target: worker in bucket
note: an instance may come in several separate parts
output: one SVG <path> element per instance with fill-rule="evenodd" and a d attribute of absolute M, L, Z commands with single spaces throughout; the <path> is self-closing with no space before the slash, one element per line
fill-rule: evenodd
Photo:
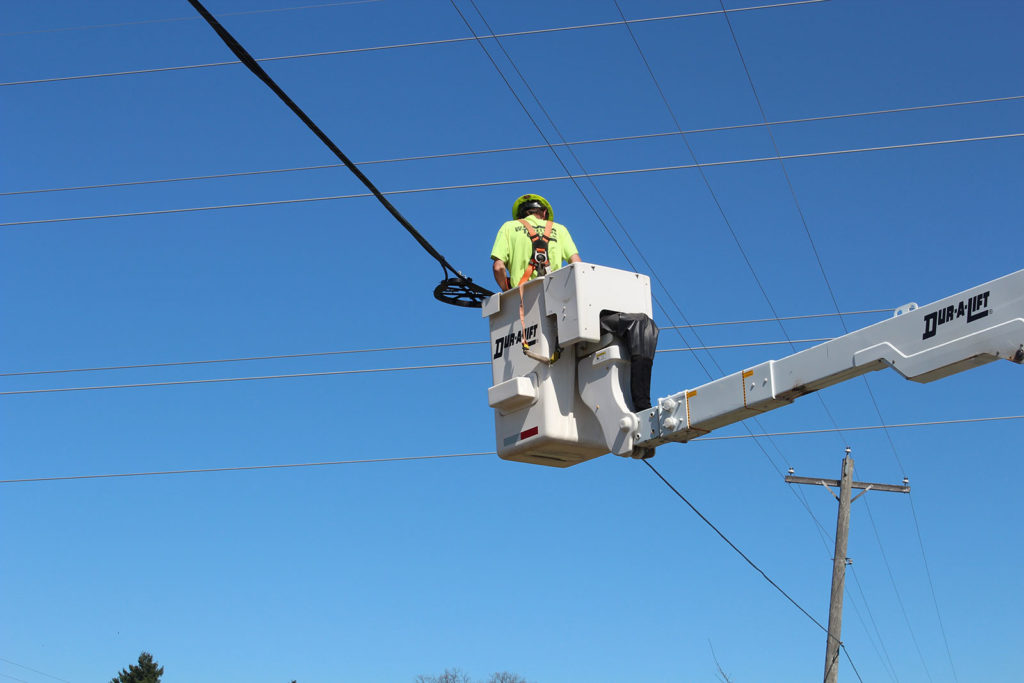
<path fill-rule="evenodd" d="M 581 261 L 578 251 L 567 228 L 563 225 L 553 222 L 553 211 L 549 202 L 539 194 L 525 194 L 514 201 L 512 214 L 514 220 L 505 222 L 499 229 L 491 254 L 494 277 L 502 291 L 506 291 L 536 277 L 540 277 L 561 267 L 563 261 L 574 263 Z"/>

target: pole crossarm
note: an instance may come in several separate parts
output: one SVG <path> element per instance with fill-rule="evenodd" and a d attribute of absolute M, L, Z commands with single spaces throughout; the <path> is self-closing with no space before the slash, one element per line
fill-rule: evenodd
<path fill-rule="evenodd" d="M 851 488 L 904 493 L 910 493 L 910 485 L 896 485 L 876 483 L 858 482 L 854 481 L 850 483 Z M 784 479 L 788 483 L 819 485 L 834 487 L 840 487 L 840 480 L 817 478 L 803 477 L 788 475 Z"/>

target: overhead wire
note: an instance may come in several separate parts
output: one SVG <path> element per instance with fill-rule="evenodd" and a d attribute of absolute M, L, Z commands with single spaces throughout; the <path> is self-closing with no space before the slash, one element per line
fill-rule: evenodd
<path fill-rule="evenodd" d="M 408 349 L 442 348 L 451 346 L 488 344 L 487 340 L 457 344 L 424 345 L 408 347 L 396 347 L 389 349 L 347 350 L 274 355 L 188 361 L 178 361 L 62 369 L 20 371 L 0 373 L 0 377 L 19 377 L 71 373 L 187 366 L 209 364 L 318 357 Z M 830 341 L 831 338 L 814 338 L 786 341 L 770 341 L 659 349 L 656 353 L 688 352 L 700 350 L 713 350 L 756 347 L 795 343 L 816 343 Z"/>
<path fill-rule="evenodd" d="M 729 231 L 755 282 L 761 290 L 774 316 L 778 316 L 747 255 L 738 237 L 694 151 L 662 87 L 633 30 L 627 22 L 626 30 L 656 90 L 684 145 L 700 175 L 703 182 Z M 790 492 L 812 517 L 816 524 L 820 524 L 809 505 L 803 492 L 790 487 Z M 779 477 L 784 477 L 781 469 L 761 442 L 755 438 L 755 443 Z M 770 444 L 789 466 L 788 460 L 783 452 L 773 440 L 769 439 Z M 616 9 L 623 20 L 627 19 L 617 1 L 613 0 Z M 749 434 L 754 433 L 749 424 L 744 422 L 742 426 Z M 720 374 L 725 374 L 712 355 L 711 360 L 716 366 Z M 779 326 L 787 340 L 791 339 L 779 320 Z M 754 417 L 754 422 L 763 430 L 758 420 Z M 838 426 L 833 418 L 833 426 Z M 682 312 L 676 303 L 676 309 Z M 796 348 L 791 342 L 790 348 Z"/>
<path fill-rule="evenodd" d="M 702 513 L 657 470 L 650 461 L 645 459 L 641 461 L 682 501 L 710 528 L 728 545 L 738 554 L 773 587 L 811 621 L 823 631 L 829 638 L 833 638 L 826 627 L 822 624 L 773 580 L 754 562 Z M 863 681 L 860 676 L 844 644 L 840 640 L 839 645 L 845 653 L 859 680 Z"/>
<path fill-rule="evenodd" d="M 0 377 L 22 376 L 134 369 L 139 369 L 255 361 L 275 360 L 386 352 L 444 348 L 485 344 L 489 341 L 468 341 L 388 347 L 284 354 L 252 356 L 184 361 L 177 361 L 114 365 L 59 369 L 6 372 L 0 373 Z"/>
<path fill-rule="evenodd" d="M 256 361 L 289 359 L 356 354 L 416 350 L 433 349 L 488 344 L 487 339 L 476 341 L 448 342 L 428 344 L 298 353 L 249 356 L 185 361 L 175 361 L 54 369 L 0 372 L 0 377 L 6 377 L 136 369 Z M 692 324 L 688 327 L 719 326 L 738 325 L 771 322 L 771 319 L 756 319 L 752 320 L 728 321 Z M 779 343 L 770 341 L 728 345 L 718 345 L 713 348 L 736 348 L 761 345 L 773 345 Z M 810 319 L 840 315 L 834 312 L 825 314 L 812 314 L 784 317 L 788 320 Z M 845 312 L 844 315 L 872 314 L 892 311 L 894 309 L 869 309 L 869 310 Z M 667 352 L 689 349 L 663 349 Z M 797 341 L 812 341 L 824 341 L 828 339 Z"/>
<path fill-rule="evenodd" d="M 1024 415 L 1001 416 L 974 418 L 964 418 L 945 420 L 922 421 L 909 423 L 887 424 L 864 426 L 848 426 L 840 429 L 832 428 L 796 430 L 749 435 L 745 434 L 739 435 L 703 436 L 690 442 L 705 441 L 719 441 L 761 437 L 773 437 L 822 434 L 837 432 L 875 430 L 883 430 L 889 428 L 900 428 L 990 422 L 996 421 L 1024 419 Z"/>
<path fill-rule="evenodd" d="M 945 647 L 948 660 L 954 677 L 954 681 L 959 681 L 947 635 L 944 625 L 944 621 L 941 614 L 935 588 L 925 550 L 924 541 L 912 495 L 908 494 L 908 500 L 918 540 L 927 579 L 933 604 Z M 888 437 L 888 431 L 886 433 Z"/>
<path fill-rule="evenodd" d="M 933 681 L 932 676 L 912 625 L 900 591 L 898 590 L 892 568 L 889 562 L 870 506 L 865 505 L 872 528 L 876 537 L 883 562 L 894 590 L 894 594 L 912 641 L 928 680 Z"/>
<path fill-rule="evenodd" d="M 195 21 L 198 17 L 191 16 L 187 17 L 173 17 L 103 24 L 85 25 L 13 32 L 0 33 L 0 38 L 51 33 L 127 27 L 168 23 Z M 277 13 L 290 11 L 314 9 L 381 2 L 383 0 L 347 0 L 340 2 L 331 2 L 299 6 L 248 10 L 222 13 L 221 16 L 238 16 Z"/>
<path fill-rule="evenodd" d="M 467 289 L 477 296 L 493 294 L 478 285 L 449 263 L 445 257 L 411 224 L 359 168 L 341 150 L 333 141 L 276 82 L 253 58 L 245 48 L 220 23 L 205 7 L 200 0 L 187 0 L 217 34 L 225 44 L 253 74 L 269 88 L 306 126 L 349 170 L 372 194 L 378 201 L 427 253 L 441 265 L 446 277 L 449 273 L 464 284 Z"/>
<path fill-rule="evenodd" d="M 32 85 L 47 83 L 136 75 L 208 68 L 236 65 L 243 62 L 227 61 L 100 73 L 5 82 L 0 82 L 0 87 Z M 327 51 L 262 58 L 255 61 L 264 62 L 290 60 L 387 50 L 470 42 L 476 39 L 469 37 L 453 38 Z M 619 25 L 620 22 L 602 22 L 589 24 L 517 31 L 488 37 L 516 37 L 549 33 L 600 28 Z M 645 23 L 697 17 L 719 14 L 722 10 L 711 10 L 629 20 L 635 23 Z M 734 8 L 725 11 L 729 12 L 739 12 L 778 8 L 824 2 L 830 0 L 793 0 L 795 1 Z"/>
<path fill-rule="evenodd" d="M 123 478 L 188 474 L 287 469 L 376 463 L 450 459 L 490 455 L 496 455 L 495 451 L 449 454 L 360 459 L 279 464 L 185 469 L 138 472 L 94 474 L 23 478 L 0 480 L 0 484 L 11 484 L 115 478 Z"/>
<path fill-rule="evenodd" d="M 55 680 L 61 681 L 64 683 L 71 683 L 71 681 L 27 666 L 13 661 L 6 658 L 0 657 L 0 661 L 32 672 Z"/>
<path fill-rule="evenodd" d="M 657 281 L 662 287 L 678 313 L 688 322 L 684 313 L 672 295 L 671 290 L 665 286 L 657 271 L 647 259 L 642 249 L 636 243 L 593 179 L 588 176 L 591 186 L 603 203 L 612 217 Z M 494 40 L 557 135 L 565 142 L 565 137 L 544 106 L 541 100 L 534 91 L 529 81 L 522 73 L 499 39 Z M 610 230 L 606 222 L 578 183 L 573 180 L 575 186 L 597 219 L 630 266 L 636 270 L 631 260 Z M 550 142 L 525 105 L 484 46 L 481 39 L 480 44 L 488 58 L 545 142 Z M 494 36 L 494 31 L 473 0 L 469 0 L 488 31 Z M 655 295 L 651 295 L 656 304 L 671 323 L 673 317 Z M 453 0 L 450 0 L 468 29 L 476 35 L 471 25 Z M 580 168 L 585 171 L 583 164 L 570 145 L 566 149 Z M 694 352 L 693 357 L 710 379 L 712 375 L 698 355 Z M 760 443 L 758 445 L 781 477 L 781 472 Z M 552 145 L 551 151 L 568 174 L 568 169 Z M 673 325 L 685 344 L 692 347 L 681 334 L 680 327 Z M 699 333 L 695 333 L 699 343 L 703 344 Z M 623 15 L 623 22 L 628 28 L 629 24 Z"/>
<path fill-rule="evenodd" d="M 259 469 L 257 468 L 225 468 L 228 469 Z M 378 461 L 348 461 L 351 462 L 380 462 Z M 290 467 L 286 465 L 287 466 L 266 466 L 266 468 L 277 467 Z M 434 456 L 434 458 L 445 457 L 458 457 L 456 456 Z M 483 454 L 463 454 L 466 455 L 485 455 Z M 466 342 L 469 343 L 487 343 L 485 342 Z M 666 349 L 669 350 L 687 350 L 685 349 Z M 220 360 L 205 361 L 208 362 L 217 362 Z M 486 365 L 484 364 L 466 364 L 469 365 Z M 70 372 L 68 371 L 53 371 L 56 372 Z M 778 318 L 767 318 L 770 319 L 782 319 L 777 317 Z M 355 352 L 353 351 L 340 351 L 343 352 Z M 281 357 L 293 357 L 291 356 L 278 356 Z M 207 471 L 205 470 L 194 470 L 197 471 Z M 212 471 L 222 471 L 220 470 L 209 470 Z M 120 475 L 110 475 L 113 476 L 122 476 Z M 0 481 L 1 482 L 5 483 L 8 481 Z M 793 4 L 801 4 L 799 3 L 790 3 Z M 717 325 L 715 324 L 707 324 L 710 325 Z M 305 354 L 297 354 L 300 355 L 307 355 Z M 252 378 L 255 379 L 262 379 L 260 378 Z M 333 464 L 331 463 L 323 463 L 326 464 Z M 936 424 L 942 424 L 940 423 L 933 423 Z M 400 460 L 398 459 L 391 459 L 394 460 Z M 331 166 L 337 166 L 336 164 Z M 240 359 L 246 359 L 245 357 Z M 934 592 L 934 586 L 933 588 L 933 594 Z M 757 124 L 760 125 L 765 125 L 763 124 Z M 697 327 L 695 326 L 689 326 L 692 327 Z M 587 177 L 592 177 L 588 175 Z M 718 348 L 717 346 L 713 348 Z M 884 428 L 883 426 L 879 428 Z M 410 459 L 415 459 L 414 457 Z M 294 466 L 299 466 L 298 464 Z M 838 310 L 838 304 L 837 307 Z M 337 3 L 340 4 L 342 3 Z M 674 134 L 676 133 L 671 133 Z M 557 144 L 559 143 L 554 143 Z M 42 191 L 44 190 L 39 190 Z M 204 361 L 199 361 L 202 362 Z M 492 455 L 494 454 L 489 454 Z M 425 457 L 428 458 L 430 457 Z M 127 476 L 129 475 L 124 475 Z M 738 548 L 737 551 L 738 553 Z"/>
<path fill-rule="evenodd" d="M 0 391 L 0 396 L 105 389 L 134 388 L 243 381 L 330 376 L 336 375 L 359 374 L 490 365 L 490 361 L 457 363 L 315 372 L 239 377 L 153 382 L 95 386 L 65 387 L 9 391 Z M 0 377 L 34 376 L 64 373 L 140 369 L 261 360 L 291 359 L 305 357 L 329 356 L 339 354 L 372 352 L 377 350 L 354 350 L 350 351 L 322 352 L 303 354 L 288 354 L 271 356 L 158 363 L 50 370 L 0 373 Z M 824 341 L 829 339 L 808 339 L 740 344 L 660 349 L 657 353 L 687 352 L 733 348 L 744 348 L 777 344 L 808 343 Z M 486 344 L 490 342 L 467 342 L 467 344 Z M 409 347 L 414 348 L 430 348 L 426 347 Z"/>
<path fill-rule="evenodd" d="M 898 682 L 898 678 L 896 670 L 885 644 L 885 640 L 880 632 L 876 621 L 870 608 L 870 604 L 864 592 L 858 576 L 854 567 L 851 564 L 848 568 L 853 576 L 862 601 L 865 605 L 876 638 L 877 638 L 881 652 L 880 658 L 886 666 L 886 670 L 894 680 Z M 874 645 L 874 639 L 870 638 L 869 639 Z"/>
<path fill-rule="evenodd" d="M 343 370 L 236 377 L 198 379 L 88 386 L 63 387 L 6 391 L 0 391 L 0 396 L 7 396 L 116 389 L 211 384 L 231 382 L 334 376 L 383 373 L 418 370 L 479 366 L 490 365 L 490 361 L 481 361 L 477 362 L 468 362 L 382 368 L 355 369 Z"/>
<path fill-rule="evenodd" d="M 774 150 L 779 159 L 779 165 L 823 279 L 836 311 L 841 310 L 833 288 L 830 282 L 795 189 L 771 126 L 764 127 L 768 135 Z M 727 13 L 722 13 L 759 111 L 762 121 L 767 123 L 768 117 L 756 87 L 731 20 Z M 928 564 L 923 541 L 915 512 L 912 512 L 935 608 L 954 679 L 958 681 L 949 644 L 943 624 Z M 868 504 L 866 499 L 865 501 L 880 548 L 898 599 L 899 595 L 891 569 L 889 565 Z M 880 421 L 885 423 L 877 400 L 866 377 L 861 377 Z M 886 430 L 886 436 L 898 463 L 902 466 L 894 441 Z M 916 647 L 917 641 L 904 608 L 904 616 Z M 927 677 L 932 679 L 922 654 L 921 658 Z M 849 331 L 841 315 L 839 319 L 845 333 Z M 720 8 L 725 9 L 724 0 L 719 0 Z M 913 503 L 908 497 L 913 511 Z M 900 599 L 901 610 L 903 605 Z"/>
<path fill-rule="evenodd" d="M 555 131 L 564 141 L 565 139 L 552 119 L 544 107 L 542 102 L 541 102 L 539 97 L 537 97 L 532 88 L 528 80 L 523 75 L 519 70 L 514 61 L 502 45 L 500 40 L 496 40 L 497 44 L 504 54 L 506 58 L 512 66 L 515 71 L 530 92 L 537 104 L 537 105 L 545 115 L 547 118 L 549 123 Z M 605 199 L 603 195 L 594 183 L 592 178 L 590 178 L 591 185 L 601 198 L 605 205 L 609 210 L 612 214 L 615 219 L 619 224 L 625 234 L 629 237 L 629 233 L 625 229 L 621 222 L 615 214 L 611 207 Z M 504 76 L 504 74 L 501 74 L 501 70 L 497 68 L 497 65 L 493 58 L 491 58 L 489 53 L 485 47 L 485 52 L 487 52 L 488 56 L 492 63 L 499 72 L 501 76 L 506 83 L 506 85 L 509 85 L 509 89 L 513 91 L 513 93 L 516 97 L 517 100 L 519 100 L 520 104 L 527 113 L 528 117 L 529 116 L 532 122 L 534 117 L 530 116 L 528 111 L 521 101 L 518 96 L 508 83 L 508 80 Z M 584 193 L 582 191 L 582 187 L 581 189 L 577 183 L 577 189 L 579 189 L 585 200 L 597 216 L 599 220 L 611 237 L 611 234 L 606 224 L 605 223 Z M 470 0 L 471 4 L 477 12 L 480 17 L 484 22 L 488 29 L 493 34 L 494 32 L 487 23 L 485 19 L 474 1 L 475 0 Z M 634 247 L 641 256 L 646 264 L 651 267 L 647 261 L 645 257 L 643 257 L 643 250 L 639 248 L 630 236 L 630 241 Z M 452 0 L 452 4 L 456 9 L 462 17 L 467 26 L 471 31 L 473 30 L 469 23 L 466 19 L 458 9 L 457 5 L 455 4 L 454 0 Z M 582 164 L 578 158 L 573 151 L 571 147 L 568 147 L 569 151 L 572 155 L 577 164 L 582 168 Z M 534 120 L 534 124 L 538 131 L 542 136 L 546 140 L 548 139 L 544 136 L 543 132 Z M 716 198 L 712 189 L 708 184 L 708 189 L 712 191 L 712 196 L 715 200 L 716 204 L 718 204 L 717 196 Z M 616 239 L 612 236 L 613 241 L 619 248 L 621 252 L 623 250 Z M 677 303 L 675 304 L 677 309 L 681 315 L 684 315 L 685 320 L 685 314 L 683 314 Z M 559 163 L 563 163 L 563 168 L 565 164 L 561 161 L 556 152 L 555 156 L 559 159 Z M 693 152 L 690 148 L 691 154 L 694 158 L 696 164 L 696 158 Z M 726 216 L 725 216 L 723 211 L 723 217 L 728 225 L 728 220 Z M 757 278 L 756 273 L 754 273 L 751 265 L 751 271 L 754 275 L 756 281 Z M 706 176 L 704 176 L 703 171 L 701 171 L 702 177 L 705 177 L 705 183 L 707 184 Z M 737 238 L 737 243 L 741 250 L 741 254 L 743 252 L 742 247 L 738 242 Z M 627 29 L 629 29 L 632 36 L 632 32 L 627 22 L 626 24 Z M 810 616 L 806 611 L 801 608 L 801 609 L 809 618 Z M 629 261 L 628 257 L 623 251 L 623 256 Z M 845 646 L 840 643 L 845 653 L 846 649 Z M 777 317 L 777 314 L 773 307 L 772 311 Z M 649 462 L 647 462 L 648 466 L 650 466 L 653 471 L 653 466 L 651 466 Z M 681 128 L 677 121 L 677 128 Z M 853 665 L 852 658 L 850 659 L 851 665 Z M 850 657 L 849 653 L 847 651 L 847 657 Z M 764 455 L 768 456 L 767 450 Z M 687 142 L 687 146 L 689 150 L 689 143 Z M 706 373 L 707 371 L 710 377 L 710 374 L 704 367 Z M 683 136 L 683 140 L 686 140 L 685 136 Z M 552 152 L 555 152 L 554 148 L 552 148 Z M 769 306 L 771 306 L 771 303 L 769 299 Z M 616 6 L 618 9 L 618 5 L 616 1 Z M 731 224 L 730 227 L 730 231 L 732 231 Z M 671 299 L 671 294 L 669 291 L 669 295 Z M 768 294 L 765 293 L 766 299 Z M 785 335 L 785 331 L 783 328 L 783 332 Z M 700 363 L 702 367 L 703 367 L 703 363 Z M 745 252 L 743 257 L 746 257 Z M 778 470 L 777 465 L 775 470 Z M 483 45 L 481 41 L 481 48 Z M 748 265 L 750 265 L 749 260 L 748 261 Z M 739 552 L 738 548 L 735 549 Z M 623 21 L 625 18 L 623 15 Z M 637 45 L 638 49 L 639 47 L 638 43 Z M 759 280 L 758 282 L 759 286 L 760 284 Z M 769 462 L 771 459 L 769 456 Z M 621 14 L 621 8 L 620 11 L 620 16 Z M 667 480 L 665 483 L 668 484 Z M 719 204 L 720 211 L 721 208 Z M 856 672 L 856 668 L 854 667 L 854 668 Z M 653 72 L 651 75 L 653 76 Z M 698 362 L 700 362 L 699 360 L 698 358 Z M 764 450 L 763 448 L 762 446 L 762 450 Z M 660 85 L 659 90 L 660 92 Z M 641 53 L 642 56 L 642 50 Z M 645 61 L 646 64 L 646 58 Z M 735 232 L 734 235 L 735 238 Z M 767 576 L 764 577 L 767 578 Z M 667 100 L 666 103 L 667 105 Z M 652 270 L 653 272 L 653 267 Z M 660 278 L 659 281 L 660 283 Z M 660 478 L 660 473 L 659 476 Z M 756 564 L 755 567 L 756 569 Z M 858 676 L 859 678 L 859 673 Z M 773 464 L 774 467 L 774 463 Z M 812 618 L 813 621 L 813 617 Z"/>
<path fill-rule="evenodd" d="M 832 287 L 825 273 L 817 247 L 814 241 L 784 161 L 780 158 L 779 163 L 796 209 L 831 298 L 837 310 L 839 309 Z M 731 22 L 726 13 L 725 20 L 745 74 L 761 116 L 762 122 L 768 121 L 765 111 Z M 781 151 L 775 139 L 770 125 L 763 128 L 771 140 L 776 157 L 781 157 Z M 823 409 L 830 420 L 834 425 L 838 424 L 827 405 L 822 395 L 818 392 L 817 396 Z M 773 314 L 775 314 L 774 308 L 765 289 L 761 287 L 763 293 Z M 780 321 L 779 327 L 788 338 L 784 325 Z M 719 0 L 720 5 L 724 11 L 723 0 Z M 761 284 L 755 274 L 755 278 L 760 288 Z M 846 440 L 840 432 L 839 436 L 841 440 Z M 753 273 L 753 268 L 748 259 L 748 263 Z"/>
<path fill-rule="evenodd" d="M 649 262 L 643 252 L 592 178 L 587 176 L 590 185 L 619 227 L 621 232 L 631 244 L 652 275 L 666 293 L 686 322 L 685 316 L 672 297 L 671 290 L 665 287 L 657 271 Z M 519 68 L 499 38 L 495 38 L 495 43 L 527 90 L 557 136 L 564 143 L 568 142 L 528 80 Z M 482 39 L 478 38 L 478 42 L 499 75 L 545 142 L 558 162 L 568 175 L 569 169 L 523 102 L 485 46 Z M 580 184 L 573 179 L 573 184 L 609 237 L 633 270 L 638 270 L 609 227 L 604 218 L 594 205 Z M 468 0 L 490 34 L 497 35 L 474 0 Z M 586 174 L 586 169 L 572 146 L 564 146 L 578 167 Z M 454 0 L 450 1 L 471 33 L 477 35 L 471 24 L 461 12 Z M 657 297 L 652 294 L 653 300 L 669 321 L 673 322 L 668 311 Z M 704 365 L 698 355 L 694 352 L 693 357 L 710 378 L 711 374 Z M 685 344 L 689 344 L 680 331 L 682 328 L 673 326 Z M 628 26 L 624 17 L 622 22 Z"/>
<path fill-rule="evenodd" d="M 566 175 L 529 178 L 383 191 L 381 195 L 390 196 L 452 190 L 472 189 L 563 180 L 587 179 L 648 173 L 776 161 L 780 159 L 798 159 L 937 146 L 961 143 L 990 141 L 1024 137 L 1024 132 L 889 145 L 784 155 L 731 160 L 671 165 L 612 171 L 570 174 L 567 170 Z M 349 194 L 206 206 L 104 214 L 70 217 L 0 222 L 0 227 L 7 227 L 147 216 L 206 211 L 272 206 L 373 197 L 373 193 L 353 193 Z"/>
<path fill-rule="evenodd" d="M 780 158 L 779 164 L 822 277 L 836 310 L 841 310 L 834 291 L 828 277 L 818 250 L 784 161 Z M 953 674 L 954 680 L 958 680 L 949 644 L 927 562 L 924 544 L 913 503 L 908 494 L 910 504 L 921 551 L 941 632 Z M 730 18 L 727 14 L 723 14 L 762 119 L 767 122 L 768 118 L 747 64 Z M 867 500 L 865 501 L 876 536 L 897 597 L 899 593 L 872 516 Z M 863 376 L 862 380 L 880 421 L 885 422 L 878 402 L 867 378 Z M 777 157 L 781 156 L 781 152 L 770 125 L 765 128 Z M 902 465 L 895 444 L 890 435 L 885 432 L 894 456 L 902 469 Z M 912 629 L 908 615 L 904 609 L 903 613 L 916 648 L 917 642 Z M 927 676 L 931 679 L 925 660 L 918 646 L 918 651 Z M 839 319 L 845 332 L 849 331 L 841 315 Z M 724 11 L 724 0 L 719 0 L 720 5 Z M 900 600 L 901 610 L 903 605 Z"/>
<path fill-rule="evenodd" d="M 635 34 L 627 23 L 627 30 L 634 45 L 663 103 L 695 164 L 699 166 L 696 156 L 670 103 L 653 70 Z M 701 176 L 717 207 L 736 243 L 753 276 L 775 317 L 779 317 L 775 312 L 771 302 L 746 254 L 707 177 L 701 169 Z M 799 491 L 790 486 L 790 492 L 794 497 L 804 508 L 816 525 L 820 533 L 825 533 L 822 524 L 817 518 L 810 506 L 803 491 Z M 768 454 L 767 450 L 755 439 L 771 465 L 775 468 L 780 477 L 781 471 Z M 823 407 L 836 428 L 838 429 L 838 425 L 825 404 L 823 399 L 819 396 Z M 783 452 L 773 440 L 769 439 L 771 444 L 782 457 L 788 462 Z M 790 347 L 795 346 L 779 320 L 779 326 L 789 342 Z M 614 0 L 615 7 L 624 20 L 626 18 L 617 0 Z M 853 662 L 843 643 L 839 641 L 840 646 L 850 659 L 851 667 Z M 745 422 L 744 427 L 752 437 L 754 431 Z M 755 420 L 759 427 L 761 422 Z"/>
<path fill-rule="evenodd" d="M 784 161 L 780 158 L 778 162 L 789 190 L 791 197 L 827 289 L 836 310 L 840 310 L 835 294 L 824 268 L 817 246 L 811 234 L 809 226 Z M 783 156 L 771 128 L 768 124 L 768 119 L 731 21 L 726 15 L 726 23 L 762 120 L 777 157 Z M 838 423 L 826 403 L 823 396 L 819 393 L 818 397 L 821 405 L 834 427 L 838 427 Z M 848 332 L 845 323 L 840 315 L 840 321 L 845 332 Z M 829 670 L 839 662 L 834 659 L 829 665 Z M 845 442 L 846 436 L 839 430 L 838 435 Z M 805 504 L 805 509 L 811 513 L 811 507 Z M 805 494 L 801 490 L 798 495 L 803 498 Z M 723 1 L 719 0 L 720 6 L 724 9 Z M 827 670 L 825 677 L 827 680 L 830 676 Z M 784 330 L 781 320 L 778 326 Z M 762 290 L 766 297 L 767 293 Z M 790 489 L 794 488 L 791 484 Z"/>
<path fill-rule="evenodd" d="M 449 1 L 490 62 L 499 76 L 567 175 L 571 175 L 567 165 L 556 150 L 542 128 L 527 107 L 473 27 L 454 0 Z M 532 87 L 502 43 L 500 38 L 495 37 L 495 42 L 511 66 L 558 137 L 565 143 L 566 139 L 548 112 Z M 633 270 L 637 270 L 623 247 L 613 234 L 604 218 L 576 180 L 572 179 L 573 184 L 609 237 Z M 655 277 L 660 281 L 656 271 L 652 268 L 619 219 L 592 179 L 587 178 L 626 237 L 633 245 Z M 492 37 L 497 35 L 473 0 L 468 0 Z M 565 146 L 567 150 L 581 170 L 585 170 L 582 163 L 571 146 Z M 657 297 L 652 297 L 659 308 L 668 314 Z M 693 354 L 698 363 L 707 372 L 696 353 Z"/>
<path fill-rule="evenodd" d="M 8 479 L 0 480 L 0 484 L 6 484 L 87 479 L 116 478 L 198 473 L 292 468 L 415 460 L 426 460 L 487 455 L 496 455 L 496 451 L 466 453 L 352 460 L 299 463 L 291 463 L 275 465 L 232 466 L 226 467 L 153 471 L 147 472 L 110 473 Z M 1024 415 L 1010 415 L 993 417 L 887 425 L 888 428 L 898 428 L 984 422 L 998 420 L 1011 420 L 1024 419 Z M 835 431 L 830 429 L 790 432 L 780 432 L 772 434 L 754 434 L 754 438 L 765 436 L 790 436 Z M 724 437 L 701 437 L 688 442 L 692 444 L 727 439 L 752 438 L 750 434 Z M 877 426 L 843 427 L 845 431 L 864 429 L 883 429 L 882 424 Z"/>
<path fill-rule="evenodd" d="M 812 122 L 927 110 L 1024 99 L 1024 95 L 971 100 L 841 114 L 816 116 L 767 122 L 760 122 L 643 134 L 608 137 L 551 143 L 555 147 L 633 141 L 705 133 Z M 317 164 L 295 167 L 257 170 L 167 178 L 150 179 L 71 186 L 32 189 L 0 192 L 0 196 L 13 196 L 46 193 L 116 188 L 146 185 L 208 180 L 342 168 L 344 164 Z M 546 145 L 535 144 L 458 152 L 442 153 L 360 161 L 355 162 L 358 166 L 442 159 L 546 149 Z"/>

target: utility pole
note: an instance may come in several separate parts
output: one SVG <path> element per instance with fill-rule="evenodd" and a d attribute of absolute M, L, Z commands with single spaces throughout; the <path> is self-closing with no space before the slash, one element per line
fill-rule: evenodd
<path fill-rule="evenodd" d="M 851 503 L 869 490 L 909 493 L 910 489 L 906 477 L 902 486 L 852 481 L 854 462 L 850 454 L 851 450 L 848 446 L 843 460 L 840 480 L 831 480 L 792 476 L 793 469 L 789 469 L 790 475 L 785 477 L 786 483 L 821 485 L 828 489 L 839 502 L 837 521 L 828 625 L 827 633 L 824 683 L 836 683 L 839 657 L 843 599 L 845 583 L 845 568 L 848 563 L 846 555 L 849 530 L 849 516 Z M 851 499 L 852 488 L 864 489 L 861 493 Z M 840 491 L 838 497 L 830 487 L 838 487 Z"/>

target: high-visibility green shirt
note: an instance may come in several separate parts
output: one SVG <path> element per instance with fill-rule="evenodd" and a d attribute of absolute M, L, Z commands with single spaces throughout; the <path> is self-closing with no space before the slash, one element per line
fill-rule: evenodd
<path fill-rule="evenodd" d="M 498 231 L 491 254 L 492 259 L 501 259 L 509 270 L 511 286 L 517 286 L 529 263 L 533 249 L 532 242 L 524 226 L 517 219 L 503 223 Z M 559 223 L 553 223 L 548 246 L 549 272 L 559 269 L 563 261 L 568 261 L 578 251 L 567 228 Z M 532 215 L 526 217 L 539 235 L 544 233 L 546 222 Z M 538 277 L 535 271 L 530 279 Z"/>

